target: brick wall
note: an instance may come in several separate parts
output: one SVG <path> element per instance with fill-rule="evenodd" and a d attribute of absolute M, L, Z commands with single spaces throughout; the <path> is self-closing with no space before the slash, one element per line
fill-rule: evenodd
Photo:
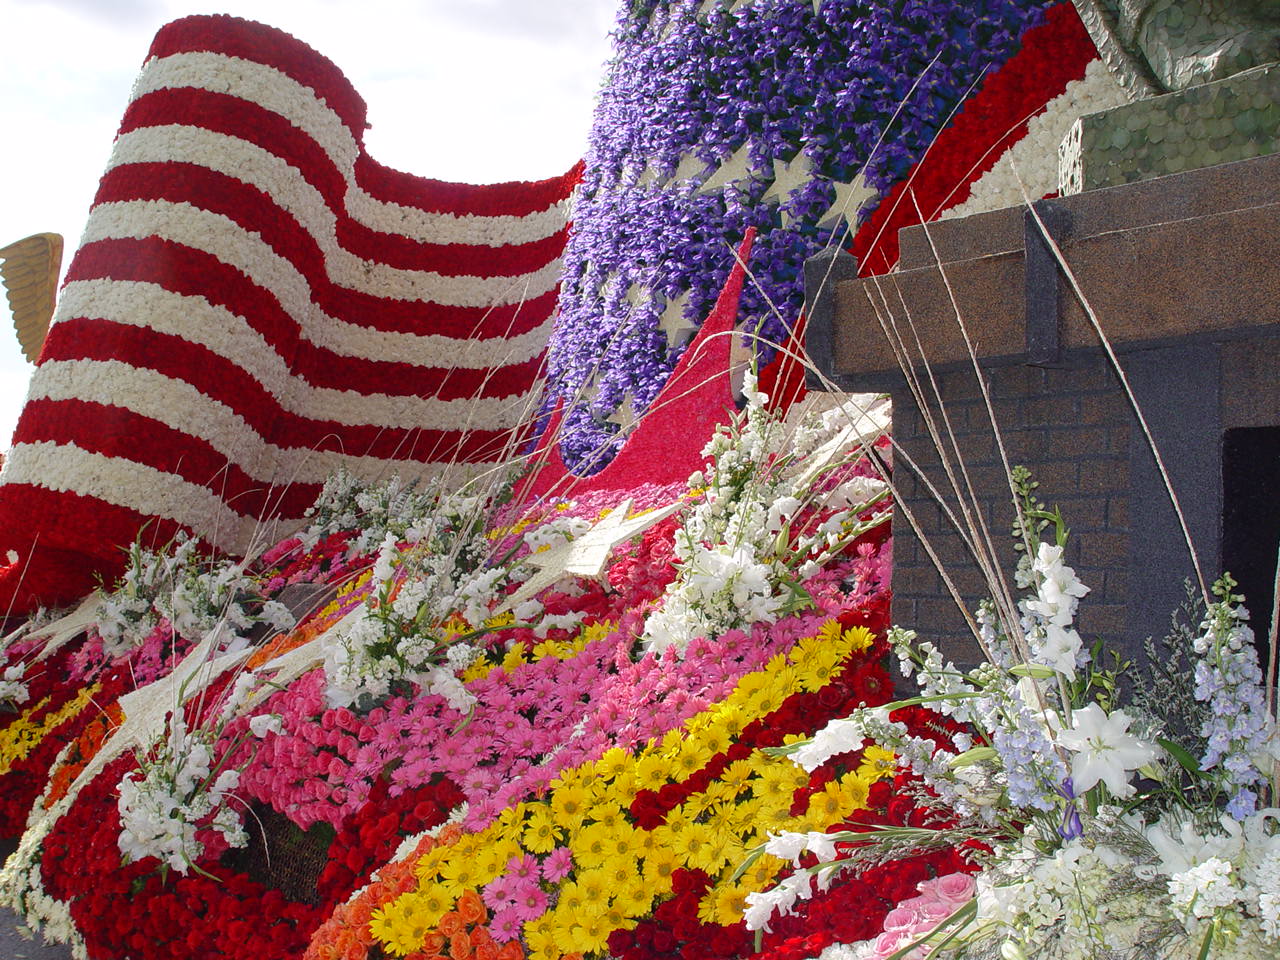
<path fill-rule="evenodd" d="M 984 370 L 1009 463 L 1027 465 L 1041 485 L 1040 496 L 1049 506 L 1059 505 L 1073 534 L 1067 559 L 1093 593 L 1082 609 L 1079 624 L 1087 634 L 1119 642 L 1125 631 L 1123 599 L 1127 589 L 1130 472 L 1128 462 L 1131 427 L 1129 410 L 1115 378 L 1100 355 L 1077 355 L 1059 369 L 1006 364 Z M 971 368 L 941 372 L 937 382 L 946 401 L 946 412 L 984 520 L 1007 573 L 1016 561 L 1011 534 L 1013 507 L 989 415 Z M 976 660 L 977 651 L 964 622 L 926 551 L 904 517 L 898 517 L 895 533 L 894 620 L 944 644 L 957 660 Z M 987 592 L 985 583 L 950 521 L 933 501 L 925 485 L 900 458 L 895 473 L 906 509 L 911 511 L 971 609 Z M 905 386 L 893 391 L 895 439 L 936 487 L 946 482 L 947 473 L 918 406 Z M 940 410 L 931 402 L 935 426 L 943 428 Z M 958 500 L 948 489 L 947 501 L 959 516 Z"/>

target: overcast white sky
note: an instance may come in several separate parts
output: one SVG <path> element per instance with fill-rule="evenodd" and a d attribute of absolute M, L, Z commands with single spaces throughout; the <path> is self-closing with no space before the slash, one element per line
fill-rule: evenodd
<path fill-rule="evenodd" d="M 156 30 L 166 22 L 195 13 L 228 13 L 264 22 L 293 34 L 336 63 L 368 103 L 371 128 L 365 135 L 370 154 L 382 164 L 423 176 L 477 183 L 549 177 L 566 171 L 584 151 L 595 95 L 609 51 L 607 37 L 619 0 L 222 0 L 215 4 L 193 0 L 0 0 L 0 246 L 38 232 L 53 231 L 65 237 L 64 270 L 76 247 L 131 86 Z M 0 299 L 0 450 L 8 447 L 32 369 L 20 354 L 6 302 Z"/>

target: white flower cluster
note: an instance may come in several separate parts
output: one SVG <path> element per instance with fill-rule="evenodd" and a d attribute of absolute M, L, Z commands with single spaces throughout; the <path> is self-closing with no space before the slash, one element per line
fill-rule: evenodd
<path fill-rule="evenodd" d="M 202 827 L 220 833 L 230 847 L 242 847 L 249 841 L 240 819 L 226 802 L 240 780 L 238 770 L 223 770 L 213 777 L 213 746 L 217 739 L 210 730 L 187 731 L 180 715 L 172 720 L 169 736 L 157 754 L 142 760 L 139 770 L 128 773 L 120 780 L 118 807 L 122 827 L 117 843 L 127 863 L 151 856 L 184 875 L 205 848 L 196 835 Z"/>
<path fill-rule="evenodd" d="M 348 558 L 364 555 L 393 535 L 397 541 L 417 542 L 430 539 L 452 518 L 468 514 L 478 506 L 477 499 L 461 493 L 446 493 L 440 478 L 405 481 L 397 475 L 381 483 L 367 483 L 345 469 L 340 469 L 326 480 L 317 499 L 304 513 L 310 525 L 297 536 L 305 549 L 310 549 L 327 536 L 344 531 L 357 531 L 347 548 Z"/>
<path fill-rule="evenodd" d="M 1007 940 L 1006 956 L 1035 957 L 1042 951 L 1062 960 L 1147 956 L 1171 960 L 1193 960 L 1209 942 L 1214 960 L 1260 960 L 1276 956 L 1280 945 L 1280 840 L 1271 824 L 1280 811 L 1268 811 L 1240 823 L 1227 816 L 1208 828 L 1172 813 L 1147 826 L 1137 814 L 1120 814 L 1116 808 L 1103 808 L 1089 823 L 1088 836 L 1072 839 L 1048 856 L 1027 842 L 978 877 L 977 929 Z"/>
<path fill-rule="evenodd" d="M 453 611 L 470 606 L 480 606 L 481 586 L 488 577 L 470 577 L 453 590 L 432 589 L 449 585 L 448 557 L 422 555 L 423 568 L 397 574 L 388 567 L 399 552 L 390 534 L 374 570 L 381 588 L 325 638 L 326 699 L 330 706 L 356 706 L 364 699 L 375 701 L 390 695 L 396 682 L 418 683 L 425 694 L 438 693 L 454 708 L 466 713 L 475 701 L 456 676 L 478 657 L 479 649 L 453 638 L 450 628 L 442 628 L 442 623 Z M 400 588 L 393 600 L 386 602 L 397 580 Z"/>
<path fill-rule="evenodd" d="M 0 680 L 0 702 L 16 707 L 26 702 L 30 698 L 29 688 L 24 681 L 26 670 L 25 666 L 20 663 L 9 666 L 5 669 Z"/>
<path fill-rule="evenodd" d="M 1085 960 L 1126 949 L 1125 930 L 1134 933 L 1140 928 L 1131 923 L 1136 905 L 1119 896 L 1104 896 L 1115 873 L 1132 869 L 1125 857 L 1105 844 L 1090 844 L 1078 838 L 1066 843 L 1050 855 L 1039 855 L 1029 843 L 1018 856 L 1004 859 L 999 871 L 987 871 L 978 877 L 977 922 L 996 925 L 1013 944 L 1044 944 L 1051 938 L 1062 960 Z"/>
<path fill-rule="evenodd" d="M 884 742 L 906 735 L 906 725 L 890 721 L 888 711 L 882 708 L 857 709 L 848 718 L 838 718 L 829 722 L 810 739 L 799 743 L 788 754 L 793 763 L 810 773 L 835 756 L 861 749 L 868 740 Z"/>
<path fill-rule="evenodd" d="M 1080 636 L 1072 626 L 1080 598 L 1089 593 L 1089 588 L 1081 583 L 1070 566 L 1064 564 L 1062 546 L 1042 541 L 1038 545 L 1029 573 L 1020 570 L 1020 586 L 1035 586 L 1036 596 L 1019 601 L 1023 629 L 1031 648 L 1032 660 L 1051 667 L 1069 680 L 1074 679 L 1076 668 L 1082 664 L 1087 656 Z"/>
<path fill-rule="evenodd" d="M 1249 935 L 1244 939 L 1270 943 L 1273 951 L 1280 952 L 1280 836 L 1273 831 L 1280 812 L 1272 808 L 1240 822 L 1226 815 L 1208 831 L 1171 813 L 1145 829 L 1145 836 L 1158 858 L 1157 872 L 1168 881 L 1169 909 L 1193 940 L 1204 938 L 1205 923 L 1226 920 Z"/>
<path fill-rule="evenodd" d="M 798 901 L 807 900 L 812 896 L 812 876 L 806 872 L 797 872 L 785 878 L 772 888 L 762 892 L 751 892 L 746 895 L 744 917 L 748 931 L 770 930 L 768 921 L 775 913 L 781 917 L 793 914 Z M 831 873 L 820 873 L 818 877 L 819 887 L 824 890 L 830 885 Z"/>
<path fill-rule="evenodd" d="M 755 377 L 748 372 L 744 386 L 747 408 L 732 428 L 718 432 L 701 453 L 714 459 L 707 478 L 696 475 L 689 483 L 696 488 L 705 483 L 705 496 L 688 514 L 673 543 L 678 576 L 667 589 L 658 610 L 647 619 L 642 639 L 644 649 L 660 652 L 672 647 L 681 652 L 695 637 L 712 636 L 753 623 L 773 623 L 799 595 L 800 581 L 818 572 L 852 537 L 857 515 L 886 493 L 885 484 L 873 478 L 854 476 L 825 490 L 814 482 L 821 474 L 806 470 L 806 459 L 839 437 L 858 412 L 840 408 L 809 417 L 793 430 L 766 408 L 768 397 L 757 390 Z M 823 514 L 821 521 L 800 532 L 795 520 L 805 509 Z M 845 455 L 858 451 L 857 437 L 849 436 Z"/>
<path fill-rule="evenodd" d="M 468 640 L 488 629 L 491 613 L 513 580 L 525 572 L 522 564 L 489 564 L 484 521 L 488 501 L 465 491 L 447 494 L 436 484 L 419 494 L 394 482 L 364 490 L 348 477 L 337 477 L 315 512 L 322 519 L 312 532 L 331 526 L 338 530 L 360 515 L 362 524 L 383 532 L 373 569 L 374 588 L 364 602 L 324 638 L 327 701 L 332 706 L 361 707 L 390 695 L 398 683 L 417 683 L 425 694 L 438 694 L 459 712 L 468 712 L 475 702 L 458 677 L 482 652 Z M 579 526 L 568 520 L 557 526 L 560 536 Z M 540 607 L 522 606 L 522 613 L 536 614 Z"/>
<path fill-rule="evenodd" d="M 226 560 L 203 560 L 197 555 L 197 541 L 179 533 L 171 553 L 153 552 L 136 542 L 131 549 L 129 565 L 115 591 L 100 596 L 97 629 L 108 657 L 118 657 L 141 644 L 164 616 L 178 635 L 197 641 L 222 624 L 234 628 L 227 634 L 234 638 L 235 631 L 246 631 L 256 622 L 265 621 L 279 631 L 294 626 L 294 617 L 284 604 L 262 598 L 256 581 L 245 573 L 245 563 Z"/>

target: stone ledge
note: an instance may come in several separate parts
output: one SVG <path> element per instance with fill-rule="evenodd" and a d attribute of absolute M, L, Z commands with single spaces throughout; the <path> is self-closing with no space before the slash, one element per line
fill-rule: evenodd
<path fill-rule="evenodd" d="M 1198 335 L 1224 339 L 1242 335 L 1280 335 L 1280 157 L 1272 155 L 1049 201 L 1066 217 L 1061 249 L 1112 342 L 1127 346 Z M 1009 208 L 966 218 L 907 228 L 901 232 L 902 267 L 893 275 L 836 282 L 831 296 L 810 297 L 811 318 L 831 319 L 811 336 L 829 342 L 830 355 L 815 351 L 821 369 L 838 384 L 847 385 L 898 372 L 898 364 L 881 328 L 881 317 L 892 316 L 900 326 L 909 317 L 932 365 L 944 366 L 969 360 L 955 317 L 957 305 L 983 360 L 1026 360 L 1027 338 L 1024 237 L 1025 208 Z M 1063 350 L 1098 347 L 1098 340 L 1077 297 L 1058 283 L 1059 338 Z"/>

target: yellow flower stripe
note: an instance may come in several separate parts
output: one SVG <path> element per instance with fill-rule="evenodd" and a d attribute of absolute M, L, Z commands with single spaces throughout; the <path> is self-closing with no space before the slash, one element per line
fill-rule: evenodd
<path fill-rule="evenodd" d="M 3 730 L 0 734 L 0 775 L 8 774 L 14 764 L 24 759 L 39 746 L 46 735 L 83 710 L 101 688 L 99 683 L 81 690 L 78 694 L 59 709 L 35 720 L 31 719 L 48 705 L 50 698 L 46 697 Z"/>
<path fill-rule="evenodd" d="M 586 627 L 573 639 L 564 641 L 546 640 L 534 645 L 531 651 L 522 644 L 516 644 L 500 658 L 490 652 L 476 661 L 462 674 L 463 681 L 467 682 L 485 677 L 496 668 L 502 667 L 508 675 L 512 675 L 522 667 L 549 657 L 566 661 L 576 656 L 589 644 L 608 635 L 616 629 L 617 621 L 602 621 Z"/>
<path fill-rule="evenodd" d="M 419 886 L 373 912 L 369 933 L 389 953 L 400 957 L 418 948 L 412 931 L 431 930 L 466 890 L 478 891 L 504 873 L 510 859 L 529 853 L 541 856 L 565 846 L 572 853 L 573 871 L 560 885 L 555 905 L 522 927 L 531 960 L 551 960 L 570 953 L 601 954 L 611 931 L 631 928 L 673 889 L 673 872 L 692 867 L 707 872 L 714 881 L 700 905 L 699 916 L 708 922 L 730 925 L 740 920 L 747 893 L 771 887 L 784 863 L 768 855 L 759 857 L 740 878 L 732 879 L 737 866 L 773 831 L 826 830 L 866 805 L 870 785 L 886 774 L 883 763 L 868 762 L 813 794 L 801 816 L 789 813 L 797 790 L 808 785 L 809 776 L 790 762 L 757 751 L 729 765 L 720 778 L 667 813 L 662 823 L 651 831 L 634 825 L 629 809 L 639 791 L 685 781 L 733 743 L 748 724 L 771 713 L 795 692 L 819 689 L 840 673 L 844 660 L 871 645 L 871 634 L 863 628 L 844 630 L 832 620 L 817 634 L 772 659 L 763 669 L 743 676 L 728 696 L 657 741 L 649 741 L 633 754 L 616 748 L 594 761 L 565 772 L 551 784 L 547 798 L 511 807 L 483 831 L 462 836 L 454 845 L 433 848 L 416 863 Z"/>

